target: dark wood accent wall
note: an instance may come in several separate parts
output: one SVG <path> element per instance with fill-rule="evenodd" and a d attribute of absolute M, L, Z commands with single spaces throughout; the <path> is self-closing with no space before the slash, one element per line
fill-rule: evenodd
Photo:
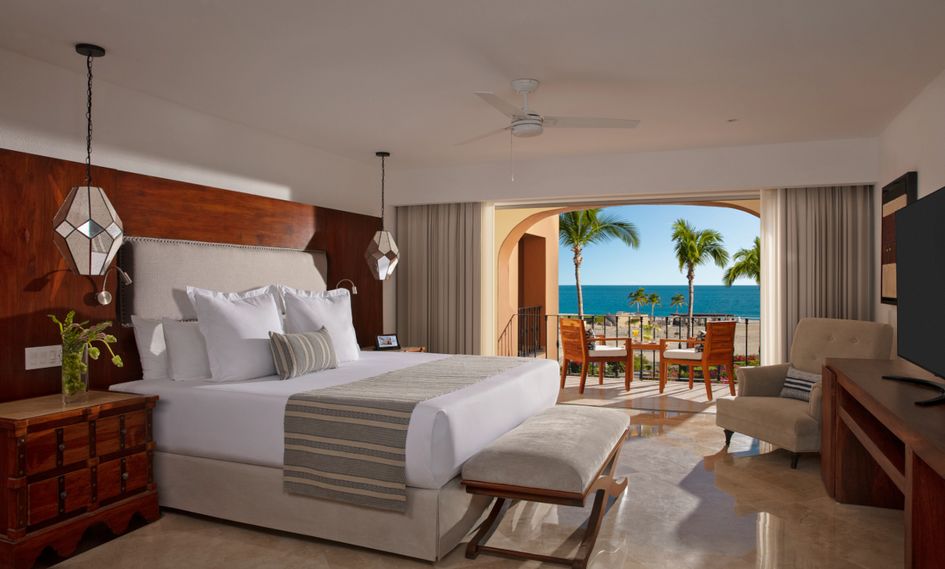
<path fill-rule="evenodd" d="M 102 277 L 82 277 L 71 273 L 53 243 L 52 218 L 71 187 L 84 183 L 84 164 L 0 149 L 0 342 L 0 401 L 57 393 L 60 388 L 60 368 L 25 371 L 24 347 L 58 344 L 58 331 L 45 315 L 75 309 L 83 319 L 116 321 L 112 329 L 119 339 L 118 350 L 127 364 L 122 369 L 115 368 L 104 358 L 89 365 L 92 388 L 103 389 L 112 384 L 140 378 L 140 365 L 131 329 L 118 326 L 115 303 L 104 308 L 96 304 L 94 297 L 102 282 Z M 329 288 L 342 278 L 352 278 L 360 293 L 353 297 L 353 317 L 360 344 L 369 346 L 382 331 L 382 285 L 371 276 L 362 254 L 380 223 L 380 218 L 98 167 L 93 167 L 93 184 L 104 188 L 118 212 L 129 235 L 291 248 L 324 250 L 327 254 Z M 114 295 L 117 281 L 113 273 L 107 284 Z"/>

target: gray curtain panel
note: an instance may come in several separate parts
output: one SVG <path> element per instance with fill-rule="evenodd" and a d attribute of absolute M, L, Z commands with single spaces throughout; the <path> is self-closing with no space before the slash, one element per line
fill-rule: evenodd
<path fill-rule="evenodd" d="M 481 203 L 459 203 L 397 207 L 397 240 L 400 252 L 400 259 L 397 271 L 397 330 L 402 345 L 426 346 L 429 351 L 452 354 L 480 354 L 481 287 Z"/>
<path fill-rule="evenodd" d="M 784 354 L 791 344 L 796 324 L 801 318 L 814 317 L 872 320 L 874 300 L 873 287 L 873 186 L 858 185 L 783 189 L 784 196 L 782 246 L 781 302 L 785 337 Z"/>

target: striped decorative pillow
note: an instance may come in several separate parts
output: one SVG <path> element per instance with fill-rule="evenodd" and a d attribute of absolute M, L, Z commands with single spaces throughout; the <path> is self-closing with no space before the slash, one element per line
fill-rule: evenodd
<path fill-rule="evenodd" d="M 270 346 L 277 373 L 283 380 L 314 372 L 338 367 L 338 363 L 335 351 L 330 336 L 324 328 L 318 331 L 292 334 L 283 334 L 275 332 L 270 332 Z"/>
<path fill-rule="evenodd" d="M 792 398 L 805 401 L 809 401 L 812 388 L 822 380 L 821 374 L 806 372 L 790 367 L 789 368 L 780 396 L 787 398 Z"/>

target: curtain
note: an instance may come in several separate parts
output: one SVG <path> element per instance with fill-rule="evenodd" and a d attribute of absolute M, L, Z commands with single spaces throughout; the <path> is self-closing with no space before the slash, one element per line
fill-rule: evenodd
<path fill-rule="evenodd" d="M 482 203 L 459 203 L 397 207 L 397 237 L 400 253 L 397 277 L 397 329 L 402 345 L 426 346 L 432 352 L 456 354 L 480 354 L 481 324 L 481 232 Z"/>
<path fill-rule="evenodd" d="M 797 322 L 804 317 L 818 317 L 871 320 L 873 316 L 873 224 L 872 186 L 859 185 L 767 190 L 762 192 L 762 361 L 766 364 L 786 361 Z"/>

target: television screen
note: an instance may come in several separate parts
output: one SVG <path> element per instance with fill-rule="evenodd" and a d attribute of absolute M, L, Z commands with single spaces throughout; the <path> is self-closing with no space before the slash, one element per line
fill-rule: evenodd
<path fill-rule="evenodd" d="M 945 376 L 945 297 L 945 187 L 901 209 L 895 216 L 898 308 L 898 352 L 900 356 L 941 377 Z"/>

